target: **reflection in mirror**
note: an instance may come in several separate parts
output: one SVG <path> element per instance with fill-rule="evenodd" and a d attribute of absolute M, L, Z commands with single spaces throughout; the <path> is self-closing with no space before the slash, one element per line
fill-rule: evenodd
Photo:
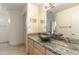
<path fill-rule="evenodd" d="M 46 31 L 51 34 L 54 33 L 56 25 L 55 19 L 55 15 L 52 11 L 48 10 L 46 12 Z"/>

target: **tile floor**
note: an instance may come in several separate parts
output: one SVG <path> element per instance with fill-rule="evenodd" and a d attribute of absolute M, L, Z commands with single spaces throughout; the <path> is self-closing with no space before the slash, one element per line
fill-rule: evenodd
<path fill-rule="evenodd" d="M 25 48 L 25 46 L 24 45 L 12 46 L 11 46 L 7 43 L 0 43 L 0 55 L 26 55 Z"/>

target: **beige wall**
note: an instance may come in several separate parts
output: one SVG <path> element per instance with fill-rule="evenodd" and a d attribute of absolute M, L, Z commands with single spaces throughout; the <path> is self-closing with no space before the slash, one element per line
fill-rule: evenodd
<path fill-rule="evenodd" d="M 32 33 L 45 32 L 46 29 L 44 28 L 46 28 L 45 25 L 46 27 L 45 22 L 46 24 L 45 19 L 45 13 L 43 7 L 35 4 L 27 4 L 27 31 L 28 35 L 30 33 Z M 36 22 L 33 22 L 34 19 L 36 19 Z"/>
<path fill-rule="evenodd" d="M 39 7 L 39 21 L 38 25 L 39 23 L 38 27 L 39 25 L 38 31 L 41 32 L 46 32 L 46 11 L 42 5 Z M 44 22 L 41 22 L 42 21 Z"/>
<path fill-rule="evenodd" d="M 75 7 L 74 8 L 72 11 L 73 12 L 72 15 L 72 34 L 75 34 L 71 36 L 73 37 L 71 38 L 78 39 L 79 41 L 79 6 L 77 6 Z"/>
<path fill-rule="evenodd" d="M 38 6 L 37 6 L 33 4 L 27 4 L 27 33 L 37 33 L 38 31 L 38 23 L 39 17 L 38 19 L 39 15 L 39 10 Z M 35 22 L 32 21 L 35 19 Z"/>
<path fill-rule="evenodd" d="M 72 17 L 79 16 L 79 15 L 74 15 L 74 12 L 75 14 L 78 10 L 79 12 L 79 6 L 75 6 L 75 7 L 70 8 L 63 11 L 57 13 L 56 16 L 56 25 L 57 23 L 56 27 L 56 31 L 59 33 L 65 34 L 63 35 L 66 37 L 72 37 L 72 28 L 73 30 L 72 25 Z M 72 16 L 73 13 L 74 16 Z M 75 22 L 74 24 L 76 24 Z M 70 27 L 69 28 L 69 26 L 70 26 Z"/>

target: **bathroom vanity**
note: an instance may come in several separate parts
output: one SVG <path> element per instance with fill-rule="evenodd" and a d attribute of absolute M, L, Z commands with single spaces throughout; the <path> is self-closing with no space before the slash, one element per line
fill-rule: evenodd
<path fill-rule="evenodd" d="M 28 53 L 31 55 L 79 55 L 79 48 L 75 46 L 79 46 L 78 44 L 74 44 L 68 43 L 64 41 L 60 40 L 52 40 L 49 42 L 45 42 L 41 41 L 41 39 L 37 36 L 39 35 L 29 35 L 28 38 L 29 39 L 28 44 Z M 72 47 L 72 45 L 73 45 L 73 46 Z"/>

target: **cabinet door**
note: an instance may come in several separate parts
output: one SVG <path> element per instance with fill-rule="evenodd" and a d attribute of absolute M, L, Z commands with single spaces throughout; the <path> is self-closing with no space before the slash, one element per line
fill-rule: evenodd
<path fill-rule="evenodd" d="M 46 50 L 46 55 L 56 55 L 47 49 Z"/>
<path fill-rule="evenodd" d="M 27 50 L 29 50 L 29 54 L 32 55 L 34 54 L 33 42 L 30 38 L 28 44 L 29 49 Z"/>
<path fill-rule="evenodd" d="M 43 55 L 45 54 L 45 47 L 44 47 L 39 44 L 35 42 L 34 43 L 34 49 L 36 49 Z M 34 51 L 35 51 L 36 50 L 34 50 Z"/>
<path fill-rule="evenodd" d="M 34 54 L 34 49 L 32 45 L 30 46 L 29 47 L 29 54 L 32 55 Z"/>
<path fill-rule="evenodd" d="M 38 50 L 39 49 L 34 48 L 34 55 L 45 55 L 43 53 Z"/>

